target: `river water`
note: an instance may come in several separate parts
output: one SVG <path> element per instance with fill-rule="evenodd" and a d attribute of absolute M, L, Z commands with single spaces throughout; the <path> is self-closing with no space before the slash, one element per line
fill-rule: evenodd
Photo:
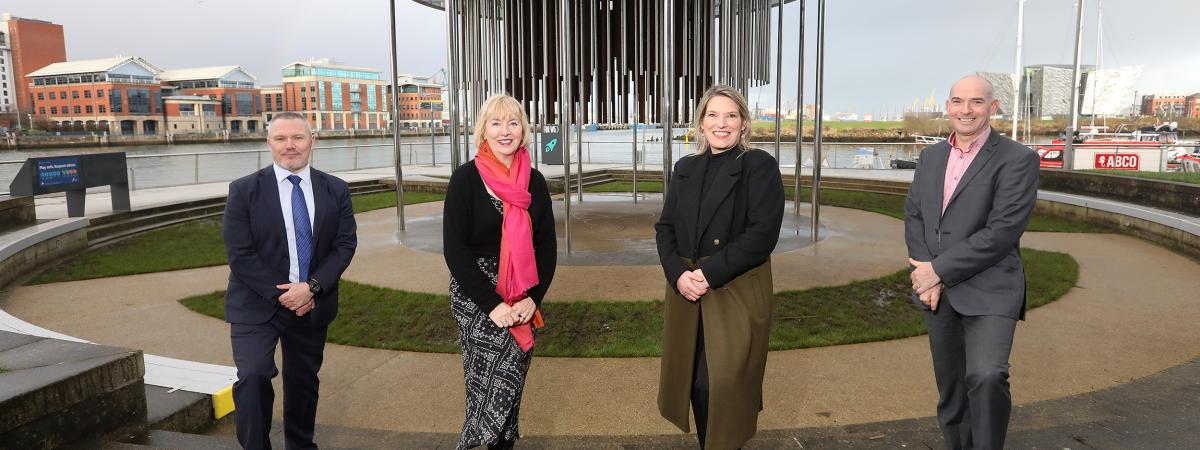
<path fill-rule="evenodd" d="M 214 144 L 158 145 L 99 148 L 43 149 L 33 151 L 0 151 L 0 193 L 5 193 L 25 158 L 86 153 L 124 151 L 127 156 L 131 188 L 138 189 L 233 180 L 269 163 L 270 154 L 264 141 Z M 639 168 L 661 169 L 663 160 L 662 130 L 638 130 L 636 143 L 630 130 L 604 131 L 585 131 L 579 145 L 575 133 L 571 134 L 572 164 L 581 158 L 584 163 L 632 165 L 634 147 L 639 151 Z M 313 157 L 313 167 L 329 172 L 388 167 L 394 165 L 392 138 L 363 138 L 318 140 Z M 914 159 L 922 146 L 914 144 L 896 143 L 823 143 L 823 167 L 888 169 L 891 159 Z M 405 165 L 446 165 L 451 158 L 448 136 L 438 136 L 433 146 L 429 136 L 417 137 L 401 137 L 401 159 Z M 794 142 L 781 142 L 779 158 L 782 165 L 791 167 L 796 162 Z M 673 161 L 695 150 L 695 143 L 673 142 Z M 812 164 L 812 144 L 804 144 L 801 159 L 806 167 Z M 774 153 L 774 142 L 755 142 L 753 146 Z M 684 130 L 676 130 L 677 136 Z"/>

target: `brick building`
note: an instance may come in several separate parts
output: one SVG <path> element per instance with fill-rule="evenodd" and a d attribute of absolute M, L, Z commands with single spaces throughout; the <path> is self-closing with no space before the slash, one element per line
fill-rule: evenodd
<path fill-rule="evenodd" d="M 275 114 L 287 111 L 284 109 L 283 86 L 265 86 L 260 89 L 261 98 L 261 103 L 263 106 L 264 123 L 269 123 Z"/>
<path fill-rule="evenodd" d="M 310 124 L 315 130 L 371 129 L 387 129 L 390 124 L 389 83 L 378 70 L 338 65 L 327 59 L 315 59 L 305 62 L 293 62 L 282 67 L 282 82 L 283 110 L 299 112 L 309 118 Z"/>
<path fill-rule="evenodd" d="M 25 118 L 32 112 L 32 101 L 29 90 L 29 80 L 26 75 L 51 64 L 66 61 L 65 43 L 63 29 L 60 25 L 45 21 L 16 17 L 9 13 L 4 13 L 0 20 L 0 114 L 19 114 Z"/>
<path fill-rule="evenodd" d="M 1200 118 L 1200 93 L 1196 93 L 1189 95 L 1180 95 L 1168 96 L 1146 95 L 1142 97 L 1141 114 L 1160 118 L 1164 119 L 1185 117 L 1190 118 Z"/>
<path fill-rule="evenodd" d="M 441 97 L 444 86 L 434 83 L 431 77 L 426 77 L 402 74 L 397 76 L 397 83 L 399 94 L 397 122 L 402 129 L 427 129 L 431 127 L 439 128 L 443 127 L 442 118 L 443 102 Z"/>
<path fill-rule="evenodd" d="M 163 98 L 164 117 L 166 117 L 167 125 L 166 129 L 173 134 L 200 133 L 212 133 L 219 132 L 226 124 L 221 117 L 222 101 L 207 96 L 187 95 L 170 95 Z"/>
<path fill-rule="evenodd" d="M 117 57 L 111 58 L 54 63 L 27 74 L 30 80 L 29 93 L 35 118 L 44 121 L 50 131 L 107 131 L 113 134 L 156 134 L 160 132 L 164 117 L 161 105 L 161 86 L 155 75 L 162 70 L 139 57 Z"/>
<path fill-rule="evenodd" d="M 220 108 L 217 112 L 220 126 L 217 130 L 227 130 L 231 133 L 250 132 L 260 131 L 263 127 L 263 110 L 260 90 L 256 84 L 256 78 L 239 66 L 220 66 L 212 67 L 167 70 L 156 74 L 168 96 L 194 96 L 211 98 L 219 102 Z M 167 128 L 169 132 L 186 132 L 184 128 L 179 128 L 169 123 Z M 166 116 L 168 123 L 173 117 L 169 107 Z"/>

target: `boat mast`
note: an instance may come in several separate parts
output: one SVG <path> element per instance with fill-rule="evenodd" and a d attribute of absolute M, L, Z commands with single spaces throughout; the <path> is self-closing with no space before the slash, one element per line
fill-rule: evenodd
<path fill-rule="evenodd" d="M 1092 82 L 1092 107 L 1091 124 L 1094 130 L 1095 124 L 1095 119 L 1097 114 L 1096 107 L 1097 98 L 1099 94 L 1096 90 L 1098 82 L 1097 76 L 1101 67 L 1103 67 L 1102 58 L 1102 36 L 1103 32 L 1102 25 L 1102 0 L 1097 0 L 1097 22 L 1096 43 L 1095 54 L 1096 68 L 1090 78 Z"/>
<path fill-rule="evenodd" d="M 1016 46 L 1013 81 L 1014 88 L 1013 97 L 1013 104 L 1011 113 L 1012 117 L 1012 137 L 1014 140 L 1018 139 L 1018 124 L 1020 107 L 1021 75 L 1022 71 L 1021 64 L 1022 44 L 1023 22 L 1023 9 L 1025 0 L 1018 0 L 1018 15 L 1016 39 Z"/>
<path fill-rule="evenodd" d="M 1083 13 L 1085 0 L 1078 0 L 1077 20 L 1072 78 L 1072 85 L 1070 93 L 1070 124 L 1067 130 L 1063 154 L 1063 170 L 1074 170 L 1074 134 L 1078 126 L 1078 115 L 1080 79 L 1080 55 L 1082 48 Z"/>

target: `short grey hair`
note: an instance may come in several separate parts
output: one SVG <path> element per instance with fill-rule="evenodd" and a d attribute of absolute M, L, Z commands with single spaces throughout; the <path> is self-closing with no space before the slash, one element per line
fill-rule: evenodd
<path fill-rule="evenodd" d="M 310 134 L 313 132 L 313 131 L 306 116 L 300 113 L 291 111 L 287 111 L 274 115 L 267 125 L 268 135 L 273 125 L 278 121 L 283 120 L 298 120 L 304 123 Z"/>

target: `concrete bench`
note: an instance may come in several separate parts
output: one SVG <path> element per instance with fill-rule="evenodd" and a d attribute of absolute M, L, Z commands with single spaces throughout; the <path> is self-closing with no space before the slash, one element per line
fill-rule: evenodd
<path fill-rule="evenodd" d="M 70 218 L 56 220 L 0 234 L 0 286 L 4 286 L 33 269 L 82 250 L 87 246 L 86 229 L 90 222 L 85 218 Z M 163 387 L 171 391 L 180 390 L 212 396 L 214 418 L 218 419 L 233 411 L 232 385 L 236 380 L 236 368 L 228 366 L 217 365 L 144 354 L 145 368 L 144 382 L 148 385 Z M 0 309 L 0 330 L 47 338 L 92 344 L 91 342 L 45 329 L 17 318 Z"/>

